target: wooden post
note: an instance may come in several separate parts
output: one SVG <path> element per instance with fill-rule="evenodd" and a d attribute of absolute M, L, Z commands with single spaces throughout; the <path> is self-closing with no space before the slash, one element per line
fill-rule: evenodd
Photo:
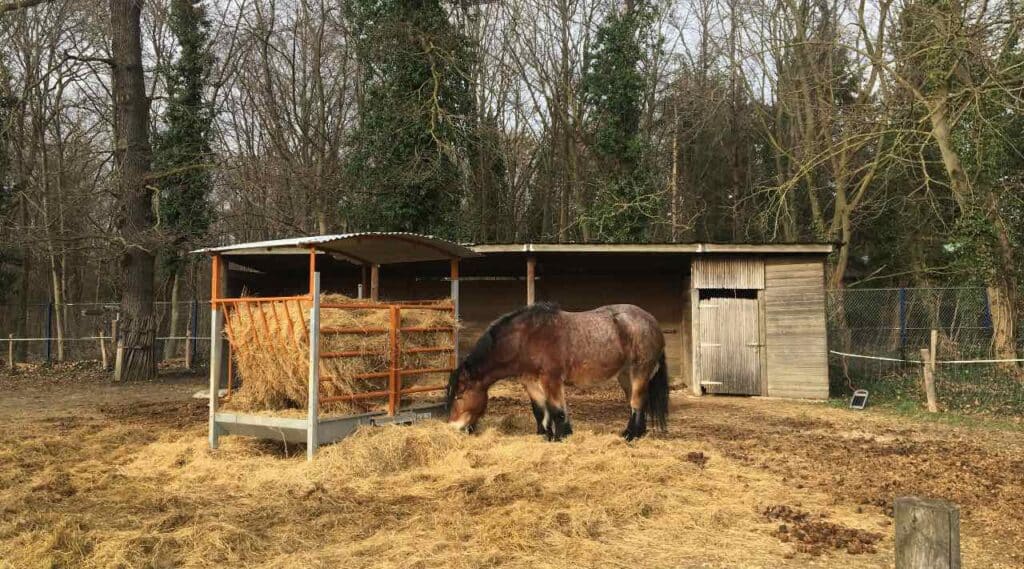
<path fill-rule="evenodd" d="M 526 304 L 531 305 L 535 303 L 535 285 L 536 263 L 536 258 L 531 256 L 527 258 L 526 294 Z"/>
<path fill-rule="evenodd" d="M 370 300 L 375 302 L 379 300 L 379 264 L 374 263 L 371 267 L 370 276 Z"/>
<path fill-rule="evenodd" d="M 189 370 L 193 369 L 193 340 L 191 324 L 186 327 L 185 347 L 184 360 L 185 368 Z"/>
<path fill-rule="evenodd" d="M 102 328 L 101 328 L 98 336 L 101 358 L 101 369 L 105 372 L 108 368 L 108 358 L 105 339 Z"/>
<path fill-rule="evenodd" d="M 923 386 L 926 397 L 928 411 L 932 413 L 938 412 L 937 394 L 935 387 L 935 352 L 923 347 L 920 352 L 923 368 Z"/>
<path fill-rule="evenodd" d="M 307 437 L 307 460 L 312 460 L 318 448 L 319 441 L 318 437 L 319 375 L 320 297 L 320 273 L 316 272 L 313 279 L 312 296 L 312 303 L 310 311 L 309 335 L 309 359 Z"/>
<path fill-rule="evenodd" d="M 14 344 L 13 333 L 9 333 L 8 338 L 8 367 L 10 372 L 15 372 L 16 366 L 14 356 L 15 355 L 14 348 Z"/>
<path fill-rule="evenodd" d="M 703 393 L 701 382 L 702 375 L 701 370 L 700 345 L 700 324 L 699 301 L 699 291 L 696 287 L 689 290 L 690 298 L 691 322 L 691 344 L 692 356 L 691 391 L 694 396 L 701 396 Z"/>
<path fill-rule="evenodd" d="M 111 326 L 112 334 L 112 344 L 115 350 L 114 359 L 114 377 L 115 381 L 121 381 L 124 352 L 123 346 L 119 334 L 119 322 L 120 316 L 118 315 L 112 322 Z"/>
<path fill-rule="evenodd" d="M 932 500 L 913 497 L 898 497 L 895 502 L 894 512 L 895 524 L 895 537 L 896 569 L 961 569 L 959 522 L 959 507 L 943 500 Z"/>

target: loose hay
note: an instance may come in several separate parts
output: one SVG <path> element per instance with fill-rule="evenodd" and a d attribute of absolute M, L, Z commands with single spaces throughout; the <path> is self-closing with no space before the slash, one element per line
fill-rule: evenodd
<path fill-rule="evenodd" d="M 227 323 L 232 355 L 241 385 L 224 408 L 233 410 L 260 411 L 302 410 L 307 407 L 308 395 L 309 345 L 307 328 L 310 301 L 291 300 L 239 304 L 228 310 Z M 366 356 L 322 358 L 320 366 L 320 398 L 387 389 L 387 378 L 356 378 L 362 374 L 388 371 L 391 357 L 390 339 L 388 332 L 348 333 L 326 333 L 322 330 L 341 329 L 373 330 L 390 328 L 390 314 L 387 303 L 353 299 L 339 294 L 323 294 L 320 304 L 376 304 L 382 308 L 358 309 L 321 308 L 320 353 L 366 351 Z M 453 365 L 452 352 L 405 353 L 408 349 L 438 347 L 453 348 L 453 334 L 446 331 L 410 331 L 399 333 L 402 369 L 444 368 Z M 417 308 L 402 308 L 400 327 L 447 327 L 456 325 L 452 310 L 434 310 L 426 307 L 451 307 L 451 301 L 446 299 Z M 334 402 L 321 405 L 321 410 L 326 413 L 340 414 L 384 410 L 386 402 L 384 398 L 350 402 Z M 403 387 L 445 385 L 444 373 L 402 377 Z M 403 402 L 441 397 L 437 393 L 404 397 Z"/>

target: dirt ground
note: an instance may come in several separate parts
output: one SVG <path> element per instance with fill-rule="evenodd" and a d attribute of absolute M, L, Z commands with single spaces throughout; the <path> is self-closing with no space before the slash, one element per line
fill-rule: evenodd
<path fill-rule="evenodd" d="M 516 385 L 496 387 L 482 434 L 467 437 L 436 423 L 369 430 L 323 449 L 314 463 L 305 462 L 303 449 L 227 436 L 218 452 L 205 448 L 206 406 L 190 396 L 204 386 L 201 378 L 171 374 L 151 383 L 120 386 L 83 367 L 0 377 L 0 567 L 631 567 L 844 567 L 893 567 L 891 506 L 894 496 L 909 494 L 946 498 L 961 505 L 964 566 L 994 568 L 1024 567 L 1024 434 L 1014 429 L 927 423 L 876 411 L 855 412 L 826 405 L 761 399 L 710 397 L 695 399 L 674 391 L 669 430 L 628 445 L 616 436 L 627 418 L 618 388 L 568 395 L 575 434 L 565 443 L 546 443 L 534 435 L 528 404 Z"/>

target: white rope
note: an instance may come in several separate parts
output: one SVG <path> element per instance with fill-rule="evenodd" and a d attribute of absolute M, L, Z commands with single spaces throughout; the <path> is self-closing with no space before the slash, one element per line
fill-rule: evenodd
<path fill-rule="evenodd" d="M 51 338 L 42 337 L 34 338 L 4 338 L 0 337 L 0 344 L 7 341 L 22 342 L 45 341 L 49 340 L 55 343 L 62 340 L 55 337 Z M 209 337 L 174 336 L 170 337 L 157 337 L 156 340 L 184 340 L 188 339 L 201 340 L 209 340 Z M 62 341 L 66 342 L 73 341 L 93 341 L 101 339 L 108 340 L 112 337 L 105 336 L 95 337 L 65 338 Z"/>
<path fill-rule="evenodd" d="M 935 364 L 982 364 L 1001 363 L 1024 362 L 1024 359 L 986 359 L 984 360 L 937 360 Z M 853 354 L 830 350 L 830 353 L 842 356 L 863 359 L 921 364 L 925 362 L 919 360 L 912 360 L 875 356 L 871 356 L 860 354 Z"/>

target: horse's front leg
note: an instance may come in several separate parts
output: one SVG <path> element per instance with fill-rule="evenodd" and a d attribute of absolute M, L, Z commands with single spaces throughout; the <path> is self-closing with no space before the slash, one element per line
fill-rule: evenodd
<path fill-rule="evenodd" d="M 561 375 L 546 376 L 541 379 L 541 386 L 544 392 L 545 404 L 545 416 L 543 422 L 544 431 L 549 441 L 558 441 L 572 433 L 572 427 L 568 419 L 566 402 L 564 396 L 564 382 Z"/>
<path fill-rule="evenodd" d="M 537 434 L 542 435 L 546 435 L 545 418 L 547 414 L 545 403 L 545 397 L 543 389 L 539 380 L 535 379 L 523 379 L 522 383 L 527 393 L 531 403 L 532 410 L 536 423 Z"/>

